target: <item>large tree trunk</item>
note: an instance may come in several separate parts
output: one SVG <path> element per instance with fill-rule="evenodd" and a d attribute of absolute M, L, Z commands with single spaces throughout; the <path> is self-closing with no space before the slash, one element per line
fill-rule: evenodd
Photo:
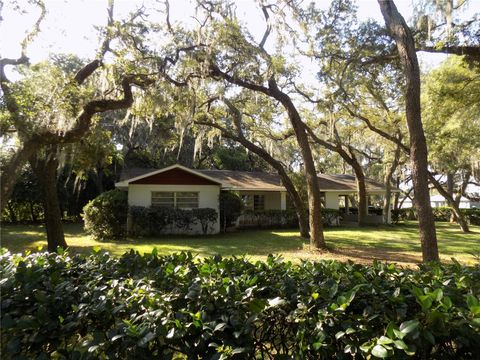
<path fill-rule="evenodd" d="M 316 249 L 327 249 L 323 232 L 323 221 L 321 211 L 321 196 L 318 178 L 309 141 L 309 137 L 299 114 L 290 97 L 279 90 L 275 82 L 271 80 L 268 87 L 272 90 L 273 97 L 280 101 L 287 111 L 291 124 L 296 135 L 297 142 L 301 151 L 304 164 L 304 171 L 306 176 L 309 208 L 310 242 L 311 246 Z"/>
<path fill-rule="evenodd" d="M 270 164 L 278 173 L 282 180 L 282 182 L 288 193 L 294 205 L 299 223 L 299 228 L 301 236 L 305 238 L 309 238 L 309 226 L 307 218 L 307 213 L 302 200 L 292 181 L 281 163 L 273 158 L 268 152 L 245 139 L 246 138 L 231 138 L 242 144 L 246 148 L 260 157 Z"/>
<path fill-rule="evenodd" d="M 378 0 L 386 25 L 392 37 L 394 38 L 406 78 L 406 112 L 407 122 L 410 138 L 410 151 L 412 167 L 412 177 L 419 220 L 419 230 L 422 247 L 423 262 L 438 261 L 439 257 L 435 225 L 430 202 L 430 197 L 428 185 L 428 175 L 427 146 L 421 119 L 420 90 L 420 71 L 413 38 L 411 31 L 392 0 Z"/>
<path fill-rule="evenodd" d="M 391 165 L 389 166 L 384 178 L 385 190 L 385 196 L 383 210 L 383 221 L 386 225 L 391 222 L 391 192 L 393 180 L 393 175 L 399 165 L 401 148 L 397 145 Z M 395 209 L 397 209 L 396 206 L 398 206 L 398 195 L 395 200 Z"/>
<path fill-rule="evenodd" d="M 327 249 L 323 232 L 323 222 L 321 214 L 321 197 L 318 179 L 309 142 L 309 138 L 306 132 L 305 126 L 298 112 L 289 95 L 281 91 L 278 87 L 273 77 L 269 79 L 267 87 L 249 82 L 221 71 L 219 67 L 214 64 L 209 64 L 211 76 L 219 76 L 231 83 L 247 89 L 263 93 L 279 101 L 286 110 L 300 149 L 304 163 L 304 169 L 306 177 L 309 207 L 310 243 L 313 248 L 320 249 Z"/>
<path fill-rule="evenodd" d="M 368 209 L 367 196 L 365 178 L 363 171 L 360 166 L 359 169 L 359 164 L 355 164 L 357 165 L 352 166 L 354 170 L 356 179 L 358 198 L 358 223 L 360 227 L 366 225 L 366 218 L 368 215 Z"/>
<path fill-rule="evenodd" d="M 255 154 L 264 160 L 277 171 L 294 205 L 296 212 L 299 224 L 300 235 L 305 238 L 310 238 L 308 225 L 307 212 L 300 196 L 282 163 L 275 159 L 265 150 L 247 139 L 244 135 L 242 129 L 242 114 L 229 100 L 225 99 L 224 100 L 234 117 L 234 122 L 236 129 L 236 135 L 222 127 L 212 123 L 197 121 L 197 124 L 211 126 L 215 127 L 221 131 L 223 136 L 239 143 L 251 152 Z"/>
<path fill-rule="evenodd" d="M 53 252 L 57 251 L 58 247 L 67 248 L 67 246 L 64 235 L 63 226 L 61 219 L 61 212 L 57 189 L 57 172 L 58 162 L 56 154 L 56 147 L 51 147 L 46 153 L 45 159 L 40 159 L 36 156 L 33 156 L 31 160 L 31 166 L 42 188 L 45 217 L 45 224 L 47 235 L 48 251 Z"/>
<path fill-rule="evenodd" d="M 357 185 L 358 201 L 358 222 L 360 227 L 366 225 L 366 218 L 368 215 L 368 207 L 366 185 L 365 180 L 365 176 L 362 168 L 360 164 L 352 152 L 351 153 L 352 160 L 350 164 L 355 172 L 355 176 Z"/>

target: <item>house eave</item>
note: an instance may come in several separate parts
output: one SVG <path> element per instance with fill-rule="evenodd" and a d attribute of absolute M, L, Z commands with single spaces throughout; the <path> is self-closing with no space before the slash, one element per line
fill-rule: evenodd
<path fill-rule="evenodd" d="M 279 188 L 275 189 L 269 188 L 262 188 L 256 187 L 252 188 L 238 187 L 235 187 L 225 186 L 221 188 L 222 190 L 237 191 L 248 191 L 275 192 L 285 192 L 288 191 L 284 188 Z"/>

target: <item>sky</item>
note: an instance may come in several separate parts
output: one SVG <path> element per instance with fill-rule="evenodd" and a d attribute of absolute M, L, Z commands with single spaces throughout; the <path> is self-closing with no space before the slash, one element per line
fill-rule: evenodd
<path fill-rule="evenodd" d="M 29 48 L 28 55 L 33 63 L 48 58 L 50 53 L 73 53 L 88 59 L 93 58 L 99 44 L 97 32 L 93 26 L 105 25 L 107 0 L 46 0 L 47 15 L 42 25 L 41 32 Z M 31 27 L 38 15 L 38 10 L 29 6 L 25 6 L 27 0 L 7 0 L 2 11 L 3 21 L 0 22 L 0 56 L 5 57 L 18 57 L 20 52 L 20 42 Z M 250 22 L 253 34 L 260 38 L 264 30 L 264 20 L 252 1 L 240 0 L 238 4 L 238 13 Z M 143 1 L 135 0 L 115 0 L 115 16 L 121 16 L 143 3 L 148 7 L 156 7 L 159 19 L 163 19 L 163 15 L 157 10 L 162 8 L 163 1 L 147 0 Z M 383 19 L 376 0 L 358 0 L 359 18 L 363 19 L 372 18 L 383 23 Z M 172 20 L 185 20 L 194 7 L 186 0 L 170 0 L 170 8 Z M 397 7 L 406 19 L 412 18 L 412 0 L 396 0 Z M 435 66 L 444 59 L 444 55 L 424 54 L 419 57 L 421 62 L 428 67 Z M 35 10 L 28 13 L 20 14 L 12 11 L 12 6 L 16 1 L 24 7 Z M 480 8 L 480 0 L 474 0 L 472 6 Z M 318 0 L 319 5 L 328 5 L 328 0 Z"/>

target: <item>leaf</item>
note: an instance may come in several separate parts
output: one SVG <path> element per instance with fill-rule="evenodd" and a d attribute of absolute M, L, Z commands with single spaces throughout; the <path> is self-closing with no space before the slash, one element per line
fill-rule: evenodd
<path fill-rule="evenodd" d="M 479 305 L 479 303 L 478 299 L 474 296 L 470 294 L 469 293 L 466 297 L 468 298 L 466 299 L 468 307 L 471 308 Z"/>
<path fill-rule="evenodd" d="M 375 345 L 377 346 L 374 346 L 371 352 L 372 355 L 379 358 L 387 358 L 388 356 L 388 351 L 384 347 L 380 345 Z"/>
<path fill-rule="evenodd" d="M 386 344 L 390 344 L 394 341 L 393 340 L 387 337 L 383 336 L 382 336 L 377 340 L 377 344 L 386 345 Z"/>
<path fill-rule="evenodd" d="M 418 299 L 422 307 L 422 309 L 426 310 L 430 308 L 432 305 L 433 301 L 431 296 L 427 295 L 423 295 L 419 297 L 418 298 Z"/>
<path fill-rule="evenodd" d="M 223 331 L 227 326 L 227 324 L 225 323 L 220 323 L 216 325 L 214 329 L 214 332 L 221 331 Z"/>
<path fill-rule="evenodd" d="M 435 339 L 433 335 L 430 331 L 426 330 L 423 333 L 423 334 L 425 338 L 426 339 L 433 345 L 435 345 Z"/>
<path fill-rule="evenodd" d="M 443 290 L 440 288 L 436 289 L 432 294 L 434 296 L 434 300 L 439 301 L 443 298 Z"/>
<path fill-rule="evenodd" d="M 168 339 L 172 339 L 174 337 L 175 333 L 175 328 L 173 328 L 167 333 L 166 338 Z"/>
<path fill-rule="evenodd" d="M 415 330 L 419 325 L 420 324 L 418 320 L 414 319 L 416 320 L 411 320 L 403 322 L 400 326 L 399 328 L 400 330 L 403 334 L 407 334 Z"/>
<path fill-rule="evenodd" d="M 345 332 L 341 331 L 340 331 L 336 333 L 335 336 L 335 337 L 337 340 L 341 338 L 345 335 Z"/>
<path fill-rule="evenodd" d="M 89 353 L 93 352 L 99 348 L 99 345 L 92 345 L 94 346 L 90 346 L 88 349 L 88 352 L 91 352 Z"/>
<path fill-rule="evenodd" d="M 97 254 L 101 251 L 101 247 L 99 246 L 94 246 L 92 249 L 92 253 L 95 254 Z"/>
<path fill-rule="evenodd" d="M 406 333 L 404 333 L 397 329 L 393 329 L 393 331 L 397 338 L 402 339 L 405 337 Z"/>
<path fill-rule="evenodd" d="M 247 352 L 247 348 L 241 347 L 240 347 L 233 349 L 233 351 L 231 353 L 232 355 L 239 354 Z"/>
<path fill-rule="evenodd" d="M 283 305 L 283 304 L 287 302 L 283 299 L 279 297 L 275 297 L 277 298 L 269 299 L 268 302 L 269 307 L 275 307 Z"/>
<path fill-rule="evenodd" d="M 112 342 L 113 342 L 121 338 L 125 337 L 125 335 L 123 334 L 119 334 L 114 336 L 109 340 Z"/>
<path fill-rule="evenodd" d="M 474 306 L 470 307 L 470 311 L 475 315 L 480 315 L 480 306 L 476 305 L 478 306 Z"/>
<path fill-rule="evenodd" d="M 404 350 L 407 350 L 408 348 L 408 347 L 404 341 L 402 340 L 394 340 L 394 342 L 393 342 L 396 348 Z"/>
<path fill-rule="evenodd" d="M 313 295 L 311 295 L 314 300 L 317 300 L 319 296 L 319 293 L 315 292 L 313 293 L 311 294 Z"/>
<path fill-rule="evenodd" d="M 249 304 L 249 310 L 254 313 L 259 313 L 262 311 L 263 311 L 267 304 L 267 301 L 264 299 L 253 299 Z"/>
<path fill-rule="evenodd" d="M 453 304 L 451 299 L 447 296 L 445 296 L 442 300 L 441 302 L 443 306 L 447 309 L 450 309 L 451 308 Z"/>
<path fill-rule="evenodd" d="M 145 345 L 156 337 L 156 335 L 152 332 L 148 332 L 138 343 L 139 346 L 141 347 L 145 346 Z"/>

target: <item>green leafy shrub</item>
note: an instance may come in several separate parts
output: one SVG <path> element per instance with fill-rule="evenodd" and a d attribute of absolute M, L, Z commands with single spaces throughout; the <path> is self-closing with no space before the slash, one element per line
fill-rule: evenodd
<path fill-rule="evenodd" d="M 435 222 L 436 221 L 446 222 L 450 221 L 452 211 L 450 207 L 433 207 L 432 210 Z"/>
<path fill-rule="evenodd" d="M 192 209 L 193 214 L 193 216 L 200 224 L 204 235 L 208 234 L 213 228 L 213 226 L 217 221 L 218 214 L 216 210 L 211 208 L 201 208 L 197 209 Z"/>
<path fill-rule="evenodd" d="M 413 208 L 403 208 L 394 210 L 393 209 L 391 214 L 392 222 L 393 224 L 397 223 L 401 221 L 412 220 L 416 220 L 417 216 L 416 209 L 412 207 Z"/>
<path fill-rule="evenodd" d="M 166 228 L 174 222 L 175 213 L 174 209 L 158 207 L 151 207 L 131 206 L 129 209 L 129 218 L 130 226 L 129 233 L 133 236 L 141 236 L 146 237 L 159 235 L 165 232 Z"/>
<path fill-rule="evenodd" d="M 462 209 L 462 210 L 468 219 L 471 224 L 476 225 L 480 225 L 480 209 L 478 208 L 472 208 L 470 209 Z"/>
<path fill-rule="evenodd" d="M 243 258 L 222 258 L 218 256 L 197 260 L 189 252 L 160 257 L 154 252 L 141 256 L 133 251 L 117 258 L 98 252 L 86 257 L 79 255 L 36 253 L 23 256 L 4 253 L 0 256 L 1 282 L 1 349 L 3 358 L 112 359 L 171 359 L 183 355 L 190 359 L 279 359 L 387 358 L 405 359 L 474 359 L 480 346 L 480 266 L 467 267 L 457 263 L 446 265 L 423 265 L 417 270 L 377 262 L 372 266 L 326 261 L 316 263 L 306 262 L 296 265 L 271 256 L 264 262 L 252 263 Z"/>
<path fill-rule="evenodd" d="M 253 228 L 287 228 L 298 227 L 298 217 L 294 209 L 280 210 L 272 209 L 270 210 L 247 210 L 243 211 L 241 220 L 239 226 L 240 228 L 244 227 Z M 342 216 L 340 210 L 327 208 L 322 210 L 323 223 L 328 226 L 335 225 L 338 223 L 338 219 Z"/>
<path fill-rule="evenodd" d="M 329 226 L 336 225 L 341 217 L 342 212 L 338 209 L 323 208 L 322 210 L 323 224 Z"/>
<path fill-rule="evenodd" d="M 105 192 L 89 202 L 83 209 L 83 215 L 85 230 L 95 238 L 99 240 L 119 239 L 126 235 L 126 226 L 128 207 L 127 193 L 117 189 Z"/>
<path fill-rule="evenodd" d="M 248 209 L 243 211 L 241 220 L 239 224 L 240 228 L 244 227 L 255 228 L 285 228 L 298 227 L 298 219 L 295 210 L 252 210 Z"/>
<path fill-rule="evenodd" d="M 227 227 L 231 226 L 241 214 L 244 207 L 244 204 L 240 196 L 236 193 L 228 191 L 221 191 L 219 198 L 219 205 L 221 224 L 223 231 L 225 231 Z"/>
<path fill-rule="evenodd" d="M 187 233 L 191 231 L 193 226 L 199 224 L 203 234 L 207 234 L 212 230 L 214 225 L 218 220 L 217 218 L 218 214 L 215 209 L 207 208 L 201 208 L 189 210 L 185 209 L 178 209 L 162 207 L 149 207 L 131 206 L 129 209 L 129 234 L 132 236 L 157 236 L 169 233 Z"/>
<path fill-rule="evenodd" d="M 392 210 L 392 222 L 396 223 L 400 221 L 411 220 L 417 220 L 416 212 L 416 208 L 405 208 L 403 209 Z M 446 222 L 450 221 L 452 213 L 452 209 L 449 207 L 433 207 L 432 210 L 434 217 L 435 221 L 441 221 Z M 475 225 L 480 225 L 480 209 L 473 208 L 469 209 L 460 209 L 460 211 L 466 218 L 469 223 Z"/>

